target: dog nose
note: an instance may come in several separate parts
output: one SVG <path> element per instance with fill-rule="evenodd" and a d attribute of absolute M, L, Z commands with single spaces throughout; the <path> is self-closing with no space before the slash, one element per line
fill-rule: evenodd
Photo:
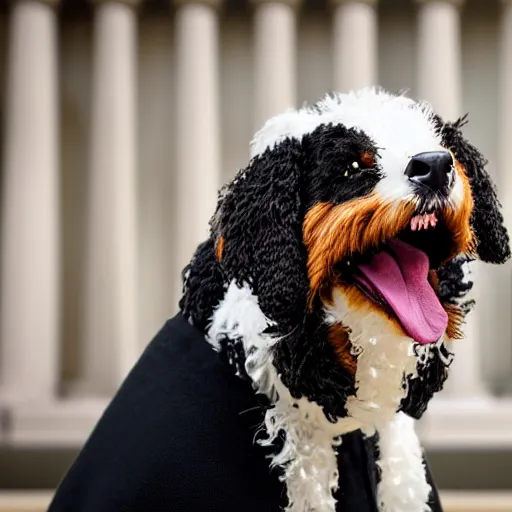
<path fill-rule="evenodd" d="M 409 178 L 412 181 L 425 186 L 436 192 L 442 190 L 448 186 L 453 167 L 453 159 L 451 155 L 448 151 L 434 151 L 430 152 L 426 152 L 415 155 L 410 161 L 406 168 L 405 173 Z"/>

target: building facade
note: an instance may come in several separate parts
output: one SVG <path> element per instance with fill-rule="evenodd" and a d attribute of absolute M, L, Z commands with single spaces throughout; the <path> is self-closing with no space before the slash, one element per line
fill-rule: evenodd
<path fill-rule="evenodd" d="M 377 84 L 395 92 L 407 90 L 411 96 L 429 100 L 442 116 L 452 120 L 469 111 L 466 134 L 490 159 L 489 168 L 498 183 L 508 225 L 512 228 L 512 171 L 509 153 L 512 142 L 512 1 L 489 0 L 334 0 L 330 1 L 113 0 L 13 0 L 0 11 L 0 104 L 2 109 L 0 245 L 0 445 L 16 447 L 80 447 L 110 397 L 155 332 L 175 311 L 181 288 L 180 272 L 205 234 L 219 187 L 247 163 L 251 136 L 268 116 L 319 98 L 332 89 L 341 91 Z M 419 428 L 427 446 L 436 449 L 512 448 L 512 288 L 510 264 L 499 268 L 476 267 L 478 307 L 468 323 L 467 339 L 460 342 L 448 388 L 435 400 Z"/>

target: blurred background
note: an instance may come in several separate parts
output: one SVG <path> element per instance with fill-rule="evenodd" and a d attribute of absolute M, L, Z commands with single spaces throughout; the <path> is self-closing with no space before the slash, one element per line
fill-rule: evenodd
<path fill-rule="evenodd" d="M 498 183 L 507 221 L 512 228 L 512 1 L 486 0 L 315 0 L 95 0 L 1 0 L 0 5 L 0 205 L 0 511 L 40 511 L 130 367 L 165 320 L 175 314 L 181 290 L 180 271 L 205 235 L 218 188 L 248 162 L 250 137 L 269 116 L 320 97 L 330 90 L 342 91 L 377 84 L 395 92 L 407 90 L 411 96 L 429 100 L 442 116 L 452 121 L 468 111 L 471 115 L 465 133 L 489 159 L 489 169 Z M 476 266 L 478 306 L 468 322 L 467 339 L 458 343 L 451 379 L 418 426 L 448 511 L 512 511 L 512 292 L 511 265 L 496 268 Z"/>

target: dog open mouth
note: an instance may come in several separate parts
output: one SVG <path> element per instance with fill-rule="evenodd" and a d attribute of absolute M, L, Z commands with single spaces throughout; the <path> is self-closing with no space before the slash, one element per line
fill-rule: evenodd
<path fill-rule="evenodd" d="M 450 249 L 450 235 L 445 225 L 434 211 L 426 214 L 414 215 L 407 228 L 377 250 L 360 259 L 353 260 L 350 266 L 354 284 L 370 299 L 386 312 L 395 316 L 402 326 L 406 334 L 418 342 L 424 344 L 437 342 L 446 330 L 449 321 L 448 316 L 429 280 L 429 269 L 438 267 Z"/>

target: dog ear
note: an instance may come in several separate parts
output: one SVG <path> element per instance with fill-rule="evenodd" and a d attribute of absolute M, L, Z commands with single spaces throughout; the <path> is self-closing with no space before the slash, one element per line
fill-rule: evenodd
<path fill-rule="evenodd" d="M 303 209 L 301 192 L 303 157 L 301 144 L 298 140 L 288 138 L 253 158 L 246 169 L 241 170 L 237 176 L 222 192 L 217 211 L 212 222 L 212 232 L 216 238 L 217 256 L 226 279 L 230 282 L 234 280 L 240 285 L 248 283 L 257 297 L 259 305 L 265 315 L 277 324 L 277 330 L 282 334 L 287 334 L 302 322 L 308 294 L 307 257 L 302 238 Z"/>
<path fill-rule="evenodd" d="M 498 199 L 494 183 L 485 168 L 487 162 L 479 151 L 464 138 L 460 129 L 466 122 L 466 116 L 453 123 L 444 124 L 438 119 L 438 127 L 445 146 L 452 151 L 455 157 L 465 168 L 471 187 L 474 203 L 474 207 L 471 219 L 472 228 L 477 240 L 476 252 L 480 260 L 490 263 L 502 264 L 511 256 L 509 241 L 509 235 L 504 225 L 504 221 L 501 211 L 501 205 Z"/>

